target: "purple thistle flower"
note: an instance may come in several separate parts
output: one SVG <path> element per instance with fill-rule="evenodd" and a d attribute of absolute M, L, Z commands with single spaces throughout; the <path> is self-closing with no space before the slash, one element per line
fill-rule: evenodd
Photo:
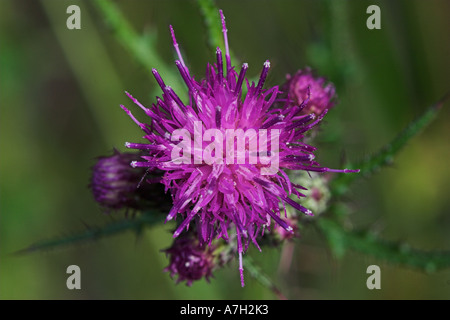
<path fill-rule="evenodd" d="M 174 240 L 172 246 L 164 251 L 169 258 L 169 264 L 163 271 L 170 272 L 170 276 L 178 275 L 176 283 L 186 280 L 188 286 L 190 286 L 194 280 L 198 280 L 204 277 L 208 282 L 214 268 L 216 266 L 214 253 L 214 246 L 209 246 L 205 245 L 201 246 L 200 242 L 189 233 Z"/>
<path fill-rule="evenodd" d="M 281 212 L 279 204 L 291 206 L 307 215 L 312 215 L 311 211 L 290 198 L 294 196 L 299 198 L 304 196 L 300 191 L 303 187 L 292 183 L 284 169 L 324 172 L 357 172 L 353 170 L 335 170 L 319 166 L 314 159 L 315 148 L 302 142 L 304 134 L 322 120 L 326 110 L 317 118 L 314 113 L 306 115 L 299 114 L 307 105 L 307 100 L 298 105 L 288 103 L 280 108 L 274 104 L 280 92 L 278 86 L 267 89 L 263 88 L 270 66 L 269 60 L 264 63 L 258 83 L 249 83 L 245 76 L 249 65 L 244 63 L 238 73 L 231 64 L 225 19 L 220 10 L 225 44 L 225 66 L 220 48 L 216 50 L 216 65 L 207 64 L 206 77 L 200 81 L 196 81 L 183 61 L 172 27 L 170 27 L 174 45 L 179 58 L 175 63 L 188 89 L 189 101 L 183 102 L 171 88 L 166 85 L 156 69 L 151 70 L 163 94 L 151 108 L 146 108 L 128 93 L 129 98 L 144 111 L 152 120 L 150 124 L 140 123 L 125 106 L 120 106 L 144 132 L 147 143 L 126 143 L 127 147 L 147 152 L 141 161 L 132 161 L 132 167 L 157 168 L 165 172 L 162 182 L 172 194 L 173 206 L 167 216 L 166 222 L 179 215 L 183 218 L 172 236 L 177 237 L 196 220 L 200 243 L 210 245 L 213 239 L 222 238 L 229 241 L 229 232 L 236 233 L 241 283 L 244 286 L 242 256 L 251 241 L 260 250 L 257 239 L 272 222 L 292 233 L 292 228 L 282 218 L 287 214 Z M 270 168 L 261 159 L 265 152 L 259 153 L 260 163 L 246 163 L 217 161 L 210 163 L 195 158 L 196 153 L 205 154 L 210 142 L 186 140 L 176 143 L 172 138 L 179 138 L 178 129 L 183 129 L 195 137 L 197 130 L 217 129 L 224 137 L 228 129 L 257 130 L 270 133 L 270 141 L 278 136 L 279 145 L 278 149 L 271 144 L 265 155 L 270 158 L 277 156 L 280 171 L 270 175 L 262 174 L 262 170 Z M 172 154 L 181 144 L 193 146 L 195 160 L 188 163 L 173 160 Z M 249 159 L 252 153 L 250 148 L 244 148 L 243 152 Z M 225 142 L 221 154 L 214 154 L 225 159 Z M 245 82 L 247 93 L 243 96 L 242 87 Z M 233 160 L 240 155 L 238 150 L 237 154 L 232 153 Z M 263 142 L 259 136 L 259 147 Z M 231 146 L 234 151 L 234 137 Z"/>
<path fill-rule="evenodd" d="M 289 75 L 286 76 L 287 80 L 283 86 L 283 90 L 293 105 L 299 105 L 303 103 L 303 101 L 309 100 L 306 106 L 301 112 L 301 114 L 306 115 L 310 113 L 313 113 L 318 116 L 323 112 L 333 107 L 336 99 L 335 92 L 335 86 L 331 83 L 326 84 L 326 79 L 322 77 L 315 77 L 311 69 L 307 67 L 306 69 L 300 70 L 293 76 Z"/>

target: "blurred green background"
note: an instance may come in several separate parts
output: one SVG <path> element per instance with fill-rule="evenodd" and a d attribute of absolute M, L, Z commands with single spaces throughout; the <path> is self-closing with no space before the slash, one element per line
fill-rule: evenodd
<path fill-rule="evenodd" d="M 139 240 L 131 232 L 91 243 L 48 252 L 17 256 L 12 254 L 41 239 L 83 230 L 83 223 L 101 224 L 111 220 L 96 204 L 87 186 L 95 157 L 109 154 L 114 147 L 123 150 L 124 141 L 137 141 L 142 133 L 120 108 L 118 104 L 132 105 L 123 92 L 128 91 L 146 105 L 153 103 L 156 84 L 150 72 L 135 60 L 118 42 L 91 1 L 32 0 L 0 0 L 0 97 L 1 101 L 0 138 L 0 299 L 274 299 L 275 295 L 246 274 L 246 287 L 241 289 L 236 262 L 216 272 L 210 284 L 202 280 L 189 288 L 182 284 L 176 285 L 163 270 L 168 261 L 160 250 L 171 244 L 170 224 L 147 230 Z M 224 0 L 216 2 L 226 15 L 230 45 L 237 59 L 250 65 L 249 76 L 258 76 L 266 58 L 273 64 L 267 85 L 281 84 L 286 74 L 309 65 L 336 84 L 340 103 L 327 116 L 319 141 L 318 160 L 327 167 L 339 167 L 343 158 L 358 160 L 385 145 L 410 121 L 450 90 L 450 1 L 429 0 L 397 1 L 311 1 Z M 404 242 L 423 250 L 450 250 L 450 106 L 447 101 L 436 120 L 400 153 L 393 166 L 382 170 L 375 176 L 354 185 L 347 202 L 352 210 L 351 220 L 354 226 L 374 230 L 386 239 Z M 305 229 L 293 247 L 293 259 L 289 266 L 279 266 L 281 250 L 263 248 L 263 254 L 252 247 L 248 251 L 289 299 L 450 299 L 450 270 L 427 274 L 388 264 L 353 252 L 338 261 L 331 256 L 325 242 L 314 229 Z M 115 1 L 136 32 L 154 39 L 157 50 L 172 70 L 176 70 L 168 25 L 173 24 L 187 64 L 199 79 L 204 73 L 206 62 L 214 61 L 214 51 L 208 45 L 207 30 L 195 1 L 133 1 Z M 382 289 L 371 291 L 366 288 L 366 267 L 372 264 L 380 265 Z M 66 289 L 66 267 L 73 264 L 80 266 L 82 290 Z M 382 30 L 368 30 L 366 9 L 372 3 L 381 7 Z M 75 3 L 81 7 L 81 30 L 68 30 L 66 7 Z"/>

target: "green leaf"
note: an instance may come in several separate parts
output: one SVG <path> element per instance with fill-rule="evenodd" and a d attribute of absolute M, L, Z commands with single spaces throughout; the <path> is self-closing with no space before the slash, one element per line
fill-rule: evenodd
<path fill-rule="evenodd" d="M 158 212 L 145 212 L 133 218 L 126 218 L 116 221 L 114 221 L 103 226 L 86 226 L 86 230 L 68 235 L 43 240 L 35 243 L 26 248 L 15 253 L 20 254 L 42 251 L 51 250 L 71 245 L 79 244 L 90 241 L 98 240 L 105 237 L 115 235 L 130 230 L 134 231 L 138 236 L 146 226 L 151 226 L 162 221 L 165 216 Z"/>
<path fill-rule="evenodd" d="M 450 267 L 450 251 L 424 251 L 411 248 L 409 245 L 385 241 L 380 239 L 373 234 L 366 232 L 346 231 L 337 223 L 329 219 L 321 218 L 317 222 L 320 229 L 324 234 L 329 243 L 332 250 L 338 258 L 342 257 L 347 250 L 350 249 L 372 256 L 390 263 L 396 264 L 421 270 L 427 272 L 432 272 Z"/>
<path fill-rule="evenodd" d="M 393 162 L 394 156 L 415 136 L 425 127 L 431 123 L 445 101 L 449 98 L 450 94 L 448 94 L 438 102 L 427 109 L 423 114 L 413 121 L 393 140 L 376 153 L 362 161 L 363 162 L 345 165 L 349 169 L 360 169 L 360 174 L 345 174 L 337 176 L 330 184 L 332 195 L 338 196 L 347 192 L 350 184 L 356 179 L 362 177 L 368 177 L 382 167 Z"/>

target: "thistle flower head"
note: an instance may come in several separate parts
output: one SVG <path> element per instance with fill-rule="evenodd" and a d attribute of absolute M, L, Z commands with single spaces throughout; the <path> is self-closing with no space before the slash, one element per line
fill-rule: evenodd
<path fill-rule="evenodd" d="M 136 190 L 141 179 L 146 170 L 130 168 L 130 162 L 139 158 L 135 153 L 121 153 L 115 149 L 113 156 L 99 157 L 97 162 L 92 169 L 92 179 L 90 184 L 95 200 L 103 206 L 110 209 L 120 209 L 124 207 L 135 208 L 137 204 Z"/>
<path fill-rule="evenodd" d="M 135 153 L 124 153 L 114 150 L 114 155 L 99 157 L 92 169 L 92 175 L 90 184 L 95 200 L 105 208 L 115 210 L 124 208 L 139 209 L 144 207 L 149 208 L 153 206 L 164 207 L 164 202 L 160 202 L 161 199 L 167 198 L 161 185 L 154 182 L 159 182 L 162 175 L 155 170 L 152 173 L 146 172 L 145 168 L 132 168 L 129 163 L 140 159 L 139 155 Z"/>
<path fill-rule="evenodd" d="M 246 78 L 248 64 L 244 63 L 238 72 L 231 64 L 224 16 L 220 10 L 225 44 L 225 60 L 219 47 L 215 52 L 216 64 L 207 66 L 205 79 L 198 81 L 191 75 L 182 57 L 172 28 L 173 43 L 179 58 L 175 63 L 188 89 L 189 100 L 183 102 L 171 87 L 167 86 L 157 71 L 153 68 L 153 74 L 162 91 L 162 96 L 148 109 L 129 94 L 130 99 L 144 111 L 149 118 L 149 123 L 140 123 L 125 106 L 121 106 L 125 111 L 144 132 L 146 143 L 126 143 L 127 147 L 144 151 L 148 154 L 130 164 L 134 167 L 156 168 L 165 172 L 162 182 L 173 195 L 173 206 L 167 216 L 166 221 L 174 219 L 178 214 L 182 218 L 174 234 L 176 238 L 196 220 L 201 245 L 208 244 L 217 238 L 229 239 L 229 232 L 236 234 L 241 282 L 244 286 L 242 256 L 250 242 L 259 248 L 256 238 L 274 223 L 292 233 L 292 228 L 283 219 L 286 213 L 282 208 L 288 205 L 307 215 L 312 215 L 311 211 L 295 201 L 291 197 L 303 198 L 302 186 L 292 183 L 284 169 L 324 172 L 328 171 L 347 172 L 351 170 L 334 170 L 322 167 L 314 160 L 315 148 L 303 142 L 304 134 L 322 120 L 326 110 L 317 118 L 315 114 L 299 115 L 307 104 L 290 104 L 278 108 L 274 103 L 280 91 L 277 85 L 264 90 L 264 84 L 271 64 L 265 60 L 258 83 L 250 83 Z M 243 95 L 242 86 L 248 88 Z"/>
<path fill-rule="evenodd" d="M 163 250 L 169 258 L 169 264 L 163 271 L 169 272 L 171 277 L 177 276 L 177 283 L 185 281 L 189 287 L 193 281 L 198 280 L 204 277 L 208 282 L 215 265 L 214 246 L 201 245 L 199 241 L 190 234 L 185 234 L 175 239 L 171 247 L 165 250 Z"/>
<path fill-rule="evenodd" d="M 335 86 L 331 83 L 327 83 L 326 79 L 322 77 L 316 77 L 310 68 L 306 68 L 298 71 L 292 76 L 287 74 L 287 80 L 283 87 L 283 91 L 287 94 L 288 99 L 290 99 L 292 104 L 297 105 L 301 104 L 305 101 L 308 101 L 306 107 L 301 112 L 301 114 L 306 114 L 313 113 L 318 116 L 323 112 L 333 107 L 336 99 L 335 92 Z"/>

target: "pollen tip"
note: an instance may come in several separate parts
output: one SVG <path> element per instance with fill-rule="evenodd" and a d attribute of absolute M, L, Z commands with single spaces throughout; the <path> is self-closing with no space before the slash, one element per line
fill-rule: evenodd
<path fill-rule="evenodd" d="M 243 68 L 247 69 L 248 67 L 248 63 L 243 63 L 242 68 Z"/>
<path fill-rule="evenodd" d="M 137 161 L 133 161 L 130 163 L 131 167 L 136 168 L 137 166 Z"/>
<path fill-rule="evenodd" d="M 269 68 L 270 68 L 270 61 L 268 60 L 267 59 L 264 63 L 264 67 Z"/>
<path fill-rule="evenodd" d="M 125 146 L 126 148 L 130 148 L 130 144 L 131 146 L 130 142 L 125 142 Z"/>
<path fill-rule="evenodd" d="M 226 30 L 225 20 L 225 16 L 224 16 L 222 8 L 221 10 L 220 8 L 219 12 L 222 24 L 223 30 Z"/>
<path fill-rule="evenodd" d="M 126 94 L 131 100 L 136 101 L 136 100 L 129 92 L 125 91 Z"/>

